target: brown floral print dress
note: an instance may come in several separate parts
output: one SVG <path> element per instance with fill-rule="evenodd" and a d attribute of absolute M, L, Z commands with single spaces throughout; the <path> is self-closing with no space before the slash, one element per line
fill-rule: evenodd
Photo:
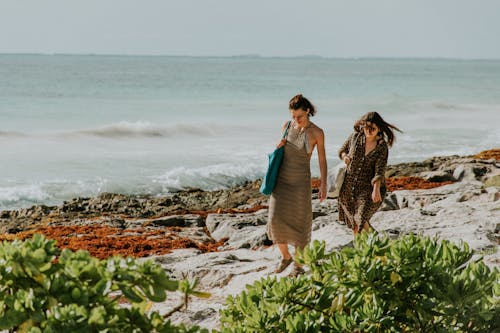
<path fill-rule="evenodd" d="M 342 154 L 345 153 L 351 157 L 351 163 L 347 168 L 345 178 L 338 197 L 339 207 L 339 220 L 345 222 L 352 230 L 357 226 L 359 231 L 367 223 L 380 206 L 381 202 L 373 203 L 371 196 L 374 182 L 381 180 L 380 192 L 383 200 L 386 193 L 385 177 L 384 177 L 388 156 L 388 145 L 382 139 L 372 151 L 365 155 L 365 143 L 366 139 L 364 133 L 360 132 L 353 132 L 348 138 L 339 150 L 339 156 L 342 160 Z"/>

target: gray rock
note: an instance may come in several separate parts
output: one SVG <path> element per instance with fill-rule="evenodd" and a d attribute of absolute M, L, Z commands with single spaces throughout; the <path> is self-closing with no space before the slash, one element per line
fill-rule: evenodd
<path fill-rule="evenodd" d="M 489 177 L 485 180 L 484 185 L 486 187 L 500 187 L 500 175 L 494 175 L 490 177 Z"/>
<path fill-rule="evenodd" d="M 384 200 L 379 210 L 382 211 L 396 210 L 400 209 L 399 205 L 398 204 L 398 198 L 396 194 L 392 193 L 388 193 L 384 199 Z"/>
<path fill-rule="evenodd" d="M 436 216 L 437 214 L 437 212 L 432 210 L 420 209 L 420 213 L 421 215 L 432 216 Z"/>
<path fill-rule="evenodd" d="M 463 192 L 458 196 L 456 201 L 459 202 L 463 202 L 467 201 L 472 200 L 479 197 L 484 192 L 482 189 L 478 188 L 474 189 L 467 190 Z"/>
<path fill-rule="evenodd" d="M 487 192 L 488 194 L 489 201 L 494 202 L 498 200 L 500 200 L 500 188 L 498 187 L 487 187 L 485 190 L 486 194 Z"/>
<path fill-rule="evenodd" d="M 454 181 L 456 180 L 453 175 L 448 172 L 440 170 L 441 171 L 433 171 L 421 173 L 421 177 L 428 181 L 433 182 L 437 182 Z"/>
<path fill-rule="evenodd" d="M 458 181 L 462 180 L 465 174 L 465 167 L 462 165 L 458 165 L 453 172 L 453 178 Z"/>
<path fill-rule="evenodd" d="M 242 249 L 232 251 L 216 252 L 194 255 L 189 255 L 189 253 L 183 250 L 178 254 L 178 250 L 173 251 L 173 253 L 155 257 L 155 261 L 160 264 L 166 269 L 173 272 L 173 277 L 180 279 L 188 278 L 191 279 L 199 279 L 201 288 L 209 291 L 213 288 L 222 288 L 231 283 L 234 277 L 264 270 L 272 271 L 272 267 L 268 267 L 270 263 L 275 262 L 276 255 L 271 256 L 264 251 L 254 251 Z"/>
<path fill-rule="evenodd" d="M 475 166 L 477 167 L 473 167 L 473 171 L 476 177 L 476 179 L 479 179 L 483 176 L 487 174 L 490 170 L 487 166 Z"/>
<path fill-rule="evenodd" d="M 232 248 L 254 248 L 271 244 L 267 236 L 265 226 L 267 223 L 267 209 L 253 214 L 208 214 L 206 221 L 206 226 L 212 237 L 217 241 L 228 239 L 227 243 L 227 247 Z"/>
<path fill-rule="evenodd" d="M 201 254 L 203 253 L 200 250 L 192 248 L 185 249 L 178 249 L 166 255 L 156 256 L 140 259 L 143 260 L 147 260 L 152 259 L 156 262 L 160 264 L 164 267 L 183 261 Z"/>
<path fill-rule="evenodd" d="M 268 237 L 265 226 L 261 226 L 257 227 L 248 227 L 243 231 L 234 234 L 227 242 L 225 248 L 236 249 L 243 248 L 252 249 L 256 249 L 261 247 L 266 246 L 272 245 L 272 241 Z"/>
<path fill-rule="evenodd" d="M 263 213 L 254 213 L 252 214 L 208 214 L 206 220 L 206 226 L 212 237 L 216 240 L 224 238 L 229 238 L 244 227 L 264 225 L 267 223 L 267 214 Z"/>
<path fill-rule="evenodd" d="M 326 199 L 322 202 L 320 202 L 320 201 L 316 199 L 312 201 L 313 220 L 319 217 L 323 216 L 327 216 L 338 212 L 338 201 L 335 199 Z"/>
<path fill-rule="evenodd" d="M 200 227 L 204 226 L 204 220 L 201 216 L 193 214 L 189 214 L 185 215 L 174 215 L 168 216 L 152 219 L 144 219 L 138 220 L 135 222 L 144 225 L 162 226 L 167 227 L 172 227 L 176 226 L 181 227 Z"/>

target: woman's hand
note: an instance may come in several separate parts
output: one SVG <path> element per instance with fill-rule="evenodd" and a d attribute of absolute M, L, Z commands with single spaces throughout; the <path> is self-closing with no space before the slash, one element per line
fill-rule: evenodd
<path fill-rule="evenodd" d="M 346 166 L 347 166 L 351 163 L 351 159 L 346 153 L 343 158 L 343 160 Z"/>
<path fill-rule="evenodd" d="M 319 196 L 320 202 L 326 199 L 327 195 L 327 183 L 322 181 L 319 188 Z"/>
<path fill-rule="evenodd" d="M 372 193 L 371 198 L 372 196 L 372 201 L 375 203 L 380 202 L 382 201 L 381 192 L 380 194 L 380 189 L 377 185 L 375 188 L 374 186 Z"/>
<path fill-rule="evenodd" d="M 282 139 L 277 145 L 276 148 L 279 148 L 285 145 L 287 140 L 286 139 Z"/>

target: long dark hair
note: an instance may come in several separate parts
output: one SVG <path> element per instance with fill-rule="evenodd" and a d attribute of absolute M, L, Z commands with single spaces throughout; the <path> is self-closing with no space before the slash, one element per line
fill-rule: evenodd
<path fill-rule="evenodd" d="M 364 125 L 369 122 L 376 125 L 379 129 L 378 136 L 386 141 L 389 147 L 391 147 L 395 140 L 394 130 L 399 131 L 397 132 L 403 133 L 400 129 L 395 126 L 384 121 L 382 117 L 376 112 L 368 112 L 355 122 L 354 127 L 354 131 L 361 132 Z"/>
<path fill-rule="evenodd" d="M 306 98 L 301 94 L 299 94 L 295 96 L 289 101 L 289 109 L 292 110 L 298 110 L 300 109 L 309 113 L 310 116 L 314 116 L 316 112 L 316 109 L 312 103 Z"/>

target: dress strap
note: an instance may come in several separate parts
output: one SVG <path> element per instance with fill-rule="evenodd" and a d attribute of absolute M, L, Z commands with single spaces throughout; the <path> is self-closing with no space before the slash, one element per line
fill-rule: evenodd
<path fill-rule="evenodd" d="M 288 133 L 291 123 L 291 121 L 288 121 L 288 123 L 284 132 L 282 138 L 283 139 L 287 138 Z"/>

